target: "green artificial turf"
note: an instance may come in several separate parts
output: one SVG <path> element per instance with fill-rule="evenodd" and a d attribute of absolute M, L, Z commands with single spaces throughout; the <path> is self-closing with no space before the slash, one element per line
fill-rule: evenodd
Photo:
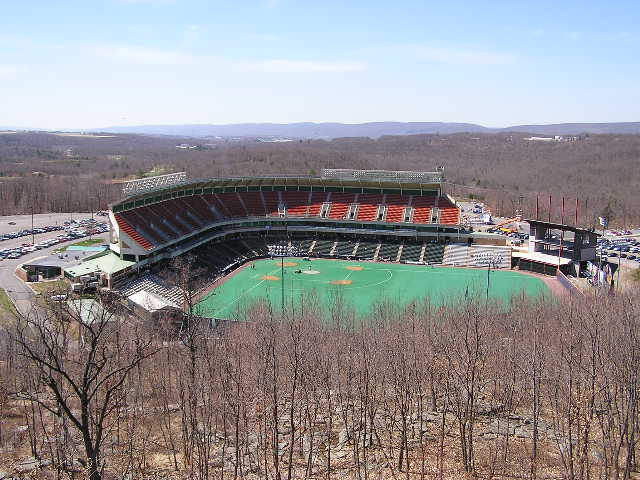
<path fill-rule="evenodd" d="M 282 305 L 282 293 L 284 289 L 285 308 L 301 309 L 301 298 L 312 303 L 314 298 L 328 313 L 333 305 L 340 302 L 363 316 L 370 314 L 375 305 L 386 299 L 402 307 L 413 301 L 422 302 L 428 297 L 432 305 L 438 306 L 453 303 L 466 297 L 486 298 L 487 284 L 487 270 L 369 262 L 341 261 L 322 259 L 305 260 L 298 258 L 286 258 L 283 276 L 280 259 L 259 260 L 237 272 L 214 290 L 196 305 L 197 312 L 205 317 L 230 319 L 241 318 L 244 310 L 259 299 L 266 299 L 278 310 Z M 489 275 L 489 298 L 508 302 L 515 295 L 539 296 L 551 294 L 543 281 L 535 277 L 508 270 L 492 270 Z M 295 273 L 299 271 L 319 273 Z"/>

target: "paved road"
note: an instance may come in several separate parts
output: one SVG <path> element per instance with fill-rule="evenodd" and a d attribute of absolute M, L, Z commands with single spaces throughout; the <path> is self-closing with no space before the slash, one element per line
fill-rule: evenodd
<path fill-rule="evenodd" d="M 16 277 L 14 272 L 18 266 L 34 259 L 52 254 L 54 250 L 66 245 L 71 245 L 84 239 L 75 239 L 65 242 L 27 254 L 18 259 L 8 259 L 0 260 L 0 288 L 4 288 L 14 301 L 20 312 L 24 314 L 30 311 L 34 295 L 34 293 L 26 284 Z M 45 235 L 50 235 L 48 238 L 54 237 L 62 232 L 50 232 L 47 234 L 42 234 L 36 238 L 46 239 Z M 105 232 L 98 235 L 93 235 L 93 238 L 100 238 L 107 242 L 109 233 Z M 18 241 L 18 245 L 26 242 L 26 237 L 19 239 L 13 239 L 6 242 L 0 242 L 1 244 L 13 241 Z"/>

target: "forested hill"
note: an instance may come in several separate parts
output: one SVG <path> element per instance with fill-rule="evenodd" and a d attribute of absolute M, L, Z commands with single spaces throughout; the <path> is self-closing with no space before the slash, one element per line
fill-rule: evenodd
<path fill-rule="evenodd" d="M 279 143 L 260 142 L 253 139 L 203 139 L 179 137 L 112 134 L 103 136 L 36 133 L 0 134 L 0 215 L 34 212 L 87 211 L 97 203 L 103 207 L 121 197 L 120 180 L 185 170 L 191 179 L 229 175 L 255 175 L 293 173 L 317 175 L 324 168 L 356 168 L 430 171 L 441 164 L 445 167 L 448 192 L 457 197 L 472 195 L 488 202 L 497 213 L 511 215 L 520 203 L 526 216 L 534 211 L 537 194 L 542 199 L 551 194 L 557 203 L 565 196 L 569 205 L 575 205 L 575 198 L 580 197 L 580 214 L 593 220 L 599 215 L 606 215 L 613 224 L 640 223 L 640 199 L 636 193 L 640 184 L 640 135 L 591 135 L 550 142 L 529 140 L 531 134 L 517 133 L 385 136 L 375 139 L 359 137 L 328 140 L 301 140 Z"/>
<path fill-rule="evenodd" d="M 123 133 L 203 137 L 256 137 L 315 138 L 363 137 L 378 138 L 385 135 L 448 134 L 467 132 L 474 133 L 523 132 L 541 135 L 619 134 L 640 134 L 640 122 L 594 123 L 566 123 L 542 125 L 520 125 L 501 128 L 490 128 L 470 123 L 424 122 L 375 122 L 355 124 L 333 123 L 308 123 L 281 124 L 269 123 L 253 123 L 222 125 L 156 125 L 113 127 L 92 130 L 113 133 Z"/>

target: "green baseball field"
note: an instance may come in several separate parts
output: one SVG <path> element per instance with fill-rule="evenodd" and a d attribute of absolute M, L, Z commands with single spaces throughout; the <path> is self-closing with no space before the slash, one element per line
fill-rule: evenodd
<path fill-rule="evenodd" d="M 242 318 L 244 310 L 258 300 L 266 299 L 277 309 L 281 308 L 284 290 L 285 307 L 299 309 L 301 301 L 314 301 L 327 311 L 338 302 L 354 310 L 362 316 L 368 315 L 376 305 L 385 300 L 404 306 L 414 301 L 421 302 L 428 297 L 432 305 L 438 306 L 452 303 L 461 298 L 470 297 L 487 298 L 487 269 L 469 269 L 400 264 L 345 261 L 322 259 L 305 260 L 300 258 L 287 258 L 282 261 L 278 259 L 268 259 L 255 261 L 236 272 L 204 297 L 196 306 L 197 312 L 204 317 L 229 319 Z M 515 295 L 539 296 L 550 295 L 550 290 L 542 279 L 512 271 L 492 270 L 489 274 L 489 294 L 490 298 L 508 302 Z"/>

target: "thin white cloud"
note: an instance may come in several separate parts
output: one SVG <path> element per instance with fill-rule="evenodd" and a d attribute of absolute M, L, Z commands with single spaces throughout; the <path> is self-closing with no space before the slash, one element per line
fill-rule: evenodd
<path fill-rule="evenodd" d="M 6 65 L 0 64 L 0 78 L 8 77 L 20 74 L 26 72 L 27 68 L 23 66 L 15 65 Z"/>
<path fill-rule="evenodd" d="M 278 73 L 340 73 L 364 71 L 367 67 L 365 63 L 352 61 L 304 61 L 296 60 L 274 59 L 275 60 L 260 61 L 247 64 L 244 66 L 250 70 Z"/>
<path fill-rule="evenodd" d="M 110 60 L 149 64 L 174 65 L 191 63 L 195 60 L 192 56 L 176 51 L 170 50 L 154 49 L 145 47 L 121 45 L 102 45 L 88 48 L 88 52 L 93 55 Z"/>
<path fill-rule="evenodd" d="M 440 63 L 464 65 L 503 65 L 516 63 L 518 59 L 515 55 L 508 53 L 491 51 L 467 49 L 447 48 L 440 48 L 425 46 L 413 46 L 412 49 L 418 59 L 428 61 Z"/>

